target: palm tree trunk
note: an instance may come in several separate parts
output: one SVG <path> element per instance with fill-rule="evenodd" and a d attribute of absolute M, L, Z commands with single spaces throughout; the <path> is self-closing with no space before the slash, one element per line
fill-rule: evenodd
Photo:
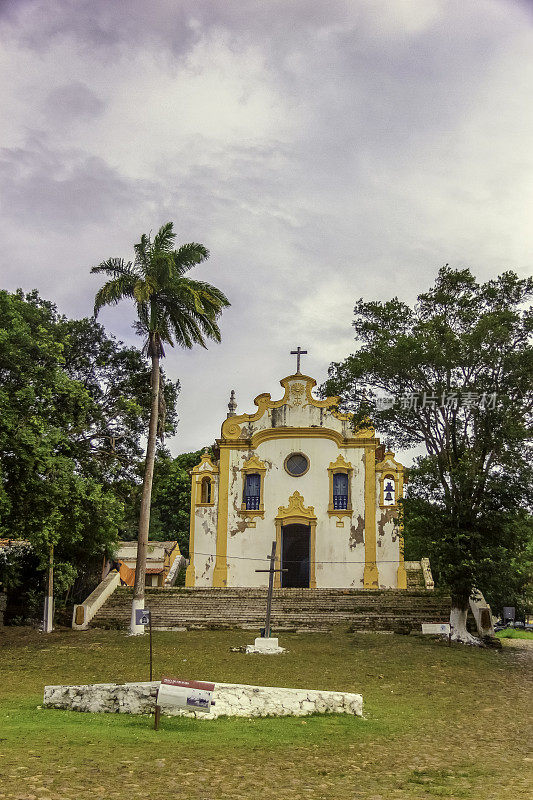
<path fill-rule="evenodd" d="M 152 391 L 150 420 L 145 465 L 140 513 L 137 551 L 130 631 L 131 635 L 144 634 L 144 625 L 137 625 L 135 618 L 135 612 L 144 606 L 147 542 L 148 544 L 152 487 L 155 458 L 158 420 L 160 374 L 159 365 L 159 356 L 155 347 L 152 354 L 151 387 Z"/>

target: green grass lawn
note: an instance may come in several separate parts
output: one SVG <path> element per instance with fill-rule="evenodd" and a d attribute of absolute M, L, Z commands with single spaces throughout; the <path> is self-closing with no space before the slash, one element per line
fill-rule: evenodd
<path fill-rule="evenodd" d="M 254 632 L 224 631 L 158 632 L 154 634 L 155 677 L 166 674 L 174 677 L 362 692 L 366 719 L 341 715 L 288 718 L 197 720 L 164 717 L 160 731 L 154 732 L 152 718 L 123 715 L 85 714 L 39 708 L 44 684 L 135 681 L 148 679 L 148 639 L 114 631 L 92 630 L 85 633 L 62 630 L 46 636 L 29 629 L 6 628 L 0 634 L 0 798 L 65 800 L 190 798 L 194 800 L 299 798 L 388 800 L 392 798 L 527 798 L 532 790 L 531 713 L 533 649 L 505 641 L 503 652 L 447 645 L 428 637 L 348 633 L 341 629 L 332 634 L 284 634 L 280 641 L 289 651 L 283 656 L 245 656 L 228 648 L 252 642 Z"/>
<path fill-rule="evenodd" d="M 497 632 L 496 636 L 501 639 L 516 639 L 533 640 L 533 631 L 518 629 L 507 628 Z"/>

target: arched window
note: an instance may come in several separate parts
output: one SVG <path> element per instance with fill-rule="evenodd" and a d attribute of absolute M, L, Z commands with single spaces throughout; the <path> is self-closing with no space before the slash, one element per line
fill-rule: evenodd
<path fill-rule="evenodd" d="M 201 482 L 201 503 L 206 504 L 211 503 L 211 479 L 205 475 Z"/>
<path fill-rule="evenodd" d="M 261 476 L 257 473 L 247 473 L 245 479 L 244 496 L 243 501 L 247 510 L 260 510 L 261 500 L 260 494 L 261 492 Z"/>
<path fill-rule="evenodd" d="M 333 474 L 333 508 L 336 510 L 340 509 L 344 510 L 348 508 L 348 475 L 345 473 L 338 473 Z"/>
<path fill-rule="evenodd" d="M 385 475 L 383 482 L 383 505 L 395 505 L 395 482 L 394 477 L 390 475 Z"/>

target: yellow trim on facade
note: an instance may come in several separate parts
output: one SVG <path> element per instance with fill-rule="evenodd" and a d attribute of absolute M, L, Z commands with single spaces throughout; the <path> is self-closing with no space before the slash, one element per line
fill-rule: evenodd
<path fill-rule="evenodd" d="M 370 445 L 365 450 L 365 479 L 364 483 L 365 509 L 365 563 L 363 580 L 364 588 L 373 589 L 379 588 L 379 574 L 377 564 L 376 512 L 375 483 L 375 445 Z"/>
<path fill-rule="evenodd" d="M 204 451 L 201 456 L 201 459 L 198 465 L 197 465 L 191 470 L 191 474 L 200 474 L 198 473 L 207 474 L 215 474 L 219 472 L 218 466 L 212 461 L 211 457 L 208 453 Z"/>
<path fill-rule="evenodd" d="M 195 492 L 195 506 L 212 506 L 215 504 L 214 497 L 214 489 L 215 483 L 214 476 L 219 473 L 219 468 L 212 460 L 210 455 L 205 450 L 201 456 L 201 461 L 189 472 L 193 477 L 193 482 L 192 491 Z M 202 491 L 201 493 L 202 482 L 206 477 L 209 478 L 211 485 L 211 502 L 202 502 Z"/>
<path fill-rule="evenodd" d="M 320 427 L 313 428 L 293 427 L 285 427 L 281 428 L 269 428 L 258 431 L 252 435 L 249 446 L 253 449 L 257 448 L 262 442 L 274 439 L 283 439 L 294 438 L 303 439 L 316 438 L 329 439 L 335 442 L 339 448 L 351 448 L 364 446 L 369 443 L 369 438 L 353 437 L 355 438 L 346 438 L 339 432 L 332 429 Z M 233 440 L 230 446 L 234 446 Z"/>
<path fill-rule="evenodd" d="M 329 495 L 328 516 L 338 516 L 336 527 L 344 527 L 342 516 L 353 516 L 352 501 L 352 485 L 353 467 L 351 463 L 346 461 L 340 452 L 335 462 L 331 462 L 328 468 L 329 480 Z M 346 474 L 348 477 L 348 498 L 347 509 L 335 509 L 333 497 L 333 476 L 338 473 Z"/>
<path fill-rule="evenodd" d="M 404 474 L 404 468 L 402 464 L 396 461 L 394 452 L 388 450 L 384 455 L 383 459 L 376 465 L 376 472 L 379 476 L 379 503 L 380 509 L 398 508 L 398 500 L 403 497 Z M 407 589 L 407 576 L 404 564 L 404 546 L 403 527 L 401 523 L 398 527 L 399 547 L 399 563 L 397 571 L 397 589 Z M 394 481 L 395 491 L 395 504 L 384 504 L 384 482 L 390 478 Z"/>
<path fill-rule="evenodd" d="M 278 508 L 278 513 L 275 519 L 276 529 L 276 569 L 280 569 L 281 557 L 282 531 L 283 525 L 298 524 L 308 524 L 310 528 L 310 563 L 309 588 L 316 588 L 316 530 L 317 520 L 313 506 L 305 507 L 305 502 L 303 496 L 296 490 L 289 498 L 288 506 Z M 275 572 L 274 583 L 275 588 L 281 588 L 281 572 Z"/>
<path fill-rule="evenodd" d="M 280 519 L 283 521 L 290 517 L 295 517 L 304 518 L 309 520 L 316 519 L 315 511 L 313 506 L 305 507 L 304 503 L 304 499 L 300 492 L 296 491 L 289 497 L 289 502 L 287 507 L 282 506 L 278 507 L 278 513 L 275 519 Z"/>
<path fill-rule="evenodd" d="M 395 454 L 391 451 L 386 451 L 383 460 L 376 464 L 376 473 L 380 474 L 379 499 L 379 504 L 381 508 L 388 508 L 396 506 L 399 498 L 402 497 L 403 483 L 403 475 L 404 469 L 403 465 L 396 461 L 394 457 Z M 395 490 L 395 504 L 384 504 L 384 482 L 389 476 L 394 480 Z"/>
<path fill-rule="evenodd" d="M 399 563 L 397 575 L 397 585 L 398 589 L 407 589 L 407 576 L 404 561 L 404 547 L 403 524 L 404 523 L 400 522 L 398 535 L 399 535 Z M 399 493 L 396 499 L 403 497 L 404 473 L 403 466 L 399 475 Z"/>
<path fill-rule="evenodd" d="M 320 401 L 312 396 L 312 390 L 317 382 L 309 376 L 298 374 L 293 374 L 282 379 L 280 383 L 284 390 L 284 395 L 282 399 L 277 401 L 272 400 L 270 393 L 264 393 L 257 396 L 254 401 L 258 411 L 252 414 L 244 414 L 231 416 L 224 421 L 222 425 L 221 435 L 224 440 L 237 440 L 242 434 L 242 425 L 259 420 L 269 410 L 288 404 L 299 406 L 309 405 L 324 409 L 329 409 L 333 416 L 343 421 L 348 421 L 352 420 L 352 415 L 340 413 L 336 410 L 339 401 L 339 397 L 330 397 Z M 374 429 L 370 427 L 358 432 L 358 437 L 366 439 L 375 435 Z M 299 385 L 303 386 L 301 390 L 294 391 Z"/>
<path fill-rule="evenodd" d="M 199 473 L 196 477 L 196 506 L 208 507 L 214 505 L 214 482 L 213 477 L 209 474 L 204 472 L 203 474 Z M 211 500 L 207 502 L 202 501 L 202 485 L 206 479 L 210 484 L 210 494 Z"/>
<path fill-rule="evenodd" d="M 311 464 L 309 457 L 306 454 L 299 451 L 294 451 L 289 453 L 284 460 L 283 466 L 286 473 L 294 478 L 298 478 L 303 476 L 309 471 Z M 287 463 L 289 459 L 295 455 L 299 455 L 303 457 L 307 462 L 307 466 L 305 470 L 299 474 L 295 474 L 291 473 L 287 467 Z"/>
<path fill-rule="evenodd" d="M 220 476 L 219 480 L 218 503 L 216 547 L 216 557 L 213 575 L 213 587 L 220 588 L 224 588 L 227 584 L 227 537 L 229 494 L 229 463 L 230 449 L 222 446 L 220 451 L 219 470 Z"/>
<path fill-rule="evenodd" d="M 267 469 L 265 464 L 260 460 L 256 454 L 254 454 L 245 461 L 241 469 L 242 480 L 241 499 L 241 507 L 238 513 L 250 520 L 249 527 L 256 526 L 252 519 L 257 516 L 264 518 L 264 480 Z M 253 510 L 246 509 L 246 503 L 243 501 L 247 474 L 260 474 L 260 504 L 259 509 Z"/>
<path fill-rule="evenodd" d="M 189 549 L 189 564 L 186 569 L 185 586 L 191 588 L 195 586 L 194 544 L 195 522 L 195 497 L 194 493 L 195 475 L 191 474 L 191 492 L 190 515 Z"/>

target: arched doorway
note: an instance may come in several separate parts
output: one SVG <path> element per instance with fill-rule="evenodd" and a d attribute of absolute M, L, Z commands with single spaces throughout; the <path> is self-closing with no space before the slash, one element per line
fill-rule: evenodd
<path fill-rule="evenodd" d="M 303 587 L 316 588 L 316 565 L 315 561 L 316 531 L 317 521 L 313 506 L 306 507 L 303 496 L 296 490 L 289 498 L 288 506 L 279 506 L 275 520 L 276 530 L 276 566 L 278 570 L 284 561 L 283 567 L 288 569 L 287 573 L 277 572 L 274 579 L 274 588 L 289 587 Z"/>

